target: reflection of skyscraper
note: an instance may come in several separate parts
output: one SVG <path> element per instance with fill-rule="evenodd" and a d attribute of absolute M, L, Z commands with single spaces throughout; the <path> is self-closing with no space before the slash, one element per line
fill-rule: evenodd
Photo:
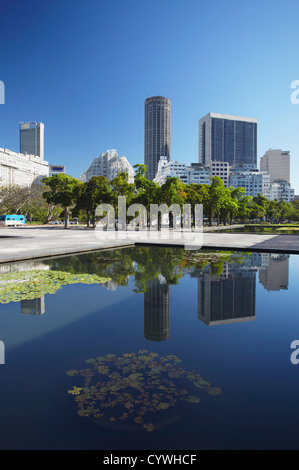
<path fill-rule="evenodd" d="M 45 299 L 43 295 L 41 298 L 32 299 L 28 300 L 22 300 L 21 303 L 21 313 L 23 314 L 36 315 L 41 315 L 45 313 Z"/>
<path fill-rule="evenodd" d="M 259 271 L 259 282 L 263 285 L 266 290 L 271 291 L 288 290 L 289 256 L 288 254 L 269 254 L 268 266 L 263 267 Z"/>
<path fill-rule="evenodd" d="M 170 288 L 167 284 L 162 276 L 159 277 L 147 282 L 147 292 L 144 293 L 144 337 L 149 340 L 156 341 L 162 341 L 168 339 L 170 336 Z"/>
<path fill-rule="evenodd" d="M 217 325 L 252 320 L 255 318 L 256 280 L 256 271 L 252 269 L 244 269 L 244 267 L 232 266 L 225 264 L 225 274 L 218 276 L 212 275 L 210 266 L 208 272 L 203 272 L 198 279 L 198 318 L 208 325 Z"/>

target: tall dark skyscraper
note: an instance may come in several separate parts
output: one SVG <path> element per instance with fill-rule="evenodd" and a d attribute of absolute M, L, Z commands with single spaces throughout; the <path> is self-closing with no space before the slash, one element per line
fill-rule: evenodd
<path fill-rule="evenodd" d="M 170 162 L 171 144 L 171 100 L 168 98 L 160 96 L 156 96 L 145 99 L 145 124 L 144 147 L 144 162 L 147 167 L 146 177 L 151 180 L 155 178 L 158 167 L 158 163 L 161 156 L 165 156 Z"/>
<path fill-rule="evenodd" d="M 255 169 L 257 166 L 257 120 L 252 118 L 242 117 L 211 113 L 199 120 L 199 162 L 206 166 L 210 165 L 210 161 L 224 162 L 228 162 L 230 166 L 247 165 L 252 165 Z"/>

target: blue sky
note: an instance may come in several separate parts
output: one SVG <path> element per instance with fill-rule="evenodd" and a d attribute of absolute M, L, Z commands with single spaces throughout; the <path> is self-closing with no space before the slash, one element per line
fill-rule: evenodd
<path fill-rule="evenodd" d="M 291 81 L 299 80 L 298 59 L 298 25 L 299 5 L 297 0 L 253 0 L 249 2 L 216 0 L 209 2 L 198 0 L 59 0 L 1 1 L 0 79 L 5 83 L 5 105 L 0 105 L 0 146 L 19 152 L 19 121 L 42 121 L 45 125 L 45 159 L 51 163 L 65 164 L 68 173 L 78 177 L 101 152 L 114 147 L 133 164 L 144 161 L 144 101 L 148 96 L 161 95 L 169 97 L 172 102 L 171 159 L 189 163 L 198 161 L 198 120 L 209 112 L 223 113 L 258 118 L 258 160 L 268 148 L 279 148 L 291 151 L 291 180 L 295 193 L 299 194 L 299 106 L 291 103 Z"/>

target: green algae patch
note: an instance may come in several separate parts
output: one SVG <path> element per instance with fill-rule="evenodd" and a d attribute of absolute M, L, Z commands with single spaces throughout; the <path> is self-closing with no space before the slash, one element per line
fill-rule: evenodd
<path fill-rule="evenodd" d="M 73 396 L 79 416 L 93 418 L 103 425 L 121 425 L 122 429 L 137 430 L 151 432 L 167 420 L 167 416 L 175 413 L 185 403 L 189 406 L 201 404 L 201 399 L 198 395 L 199 389 L 211 395 L 218 395 L 222 393 L 220 387 L 214 387 L 195 370 L 189 371 L 184 370 L 180 359 L 174 355 L 162 356 L 146 350 L 141 350 L 136 353 L 126 353 L 120 356 L 109 354 L 94 359 L 90 358 L 84 362 L 90 367 L 80 370 L 71 369 L 66 371 L 66 375 L 75 379 L 76 384 L 68 390 L 68 394 Z"/>
<path fill-rule="evenodd" d="M 0 303 L 18 302 L 24 300 L 31 300 L 40 297 L 46 294 L 54 294 L 64 286 L 72 284 L 102 284 L 111 280 L 111 278 L 102 277 L 94 274 L 75 274 L 62 271 L 42 270 L 32 270 L 28 271 L 14 272 L 0 275 Z"/>

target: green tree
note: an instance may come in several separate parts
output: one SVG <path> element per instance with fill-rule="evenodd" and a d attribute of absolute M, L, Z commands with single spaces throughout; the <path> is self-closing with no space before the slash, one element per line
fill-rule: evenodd
<path fill-rule="evenodd" d="M 207 206 L 209 222 L 210 227 L 212 225 L 212 221 L 215 216 L 217 216 L 217 224 L 220 225 L 220 210 L 224 207 L 226 198 L 227 196 L 227 192 L 223 180 L 217 176 L 212 177 L 212 182 L 209 188 L 209 198 Z"/>
<path fill-rule="evenodd" d="M 64 210 L 65 224 L 65 228 L 69 228 L 69 219 L 70 209 L 74 206 L 78 192 L 78 186 L 82 185 L 82 182 L 66 174 L 55 174 L 52 176 L 43 178 L 42 182 L 48 187 L 48 190 L 43 193 L 43 196 L 48 203 L 61 206 Z"/>
<path fill-rule="evenodd" d="M 102 176 L 94 176 L 88 181 L 84 183 L 76 188 L 76 205 L 73 212 L 77 214 L 82 210 L 86 212 L 87 218 L 87 227 L 90 227 L 90 220 L 92 219 L 93 226 L 94 228 L 96 223 L 95 216 L 95 212 L 98 205 L 104 203 L 110 203 L 112 198 L 112 192 L 108 181 L 106 177 Z"/>

